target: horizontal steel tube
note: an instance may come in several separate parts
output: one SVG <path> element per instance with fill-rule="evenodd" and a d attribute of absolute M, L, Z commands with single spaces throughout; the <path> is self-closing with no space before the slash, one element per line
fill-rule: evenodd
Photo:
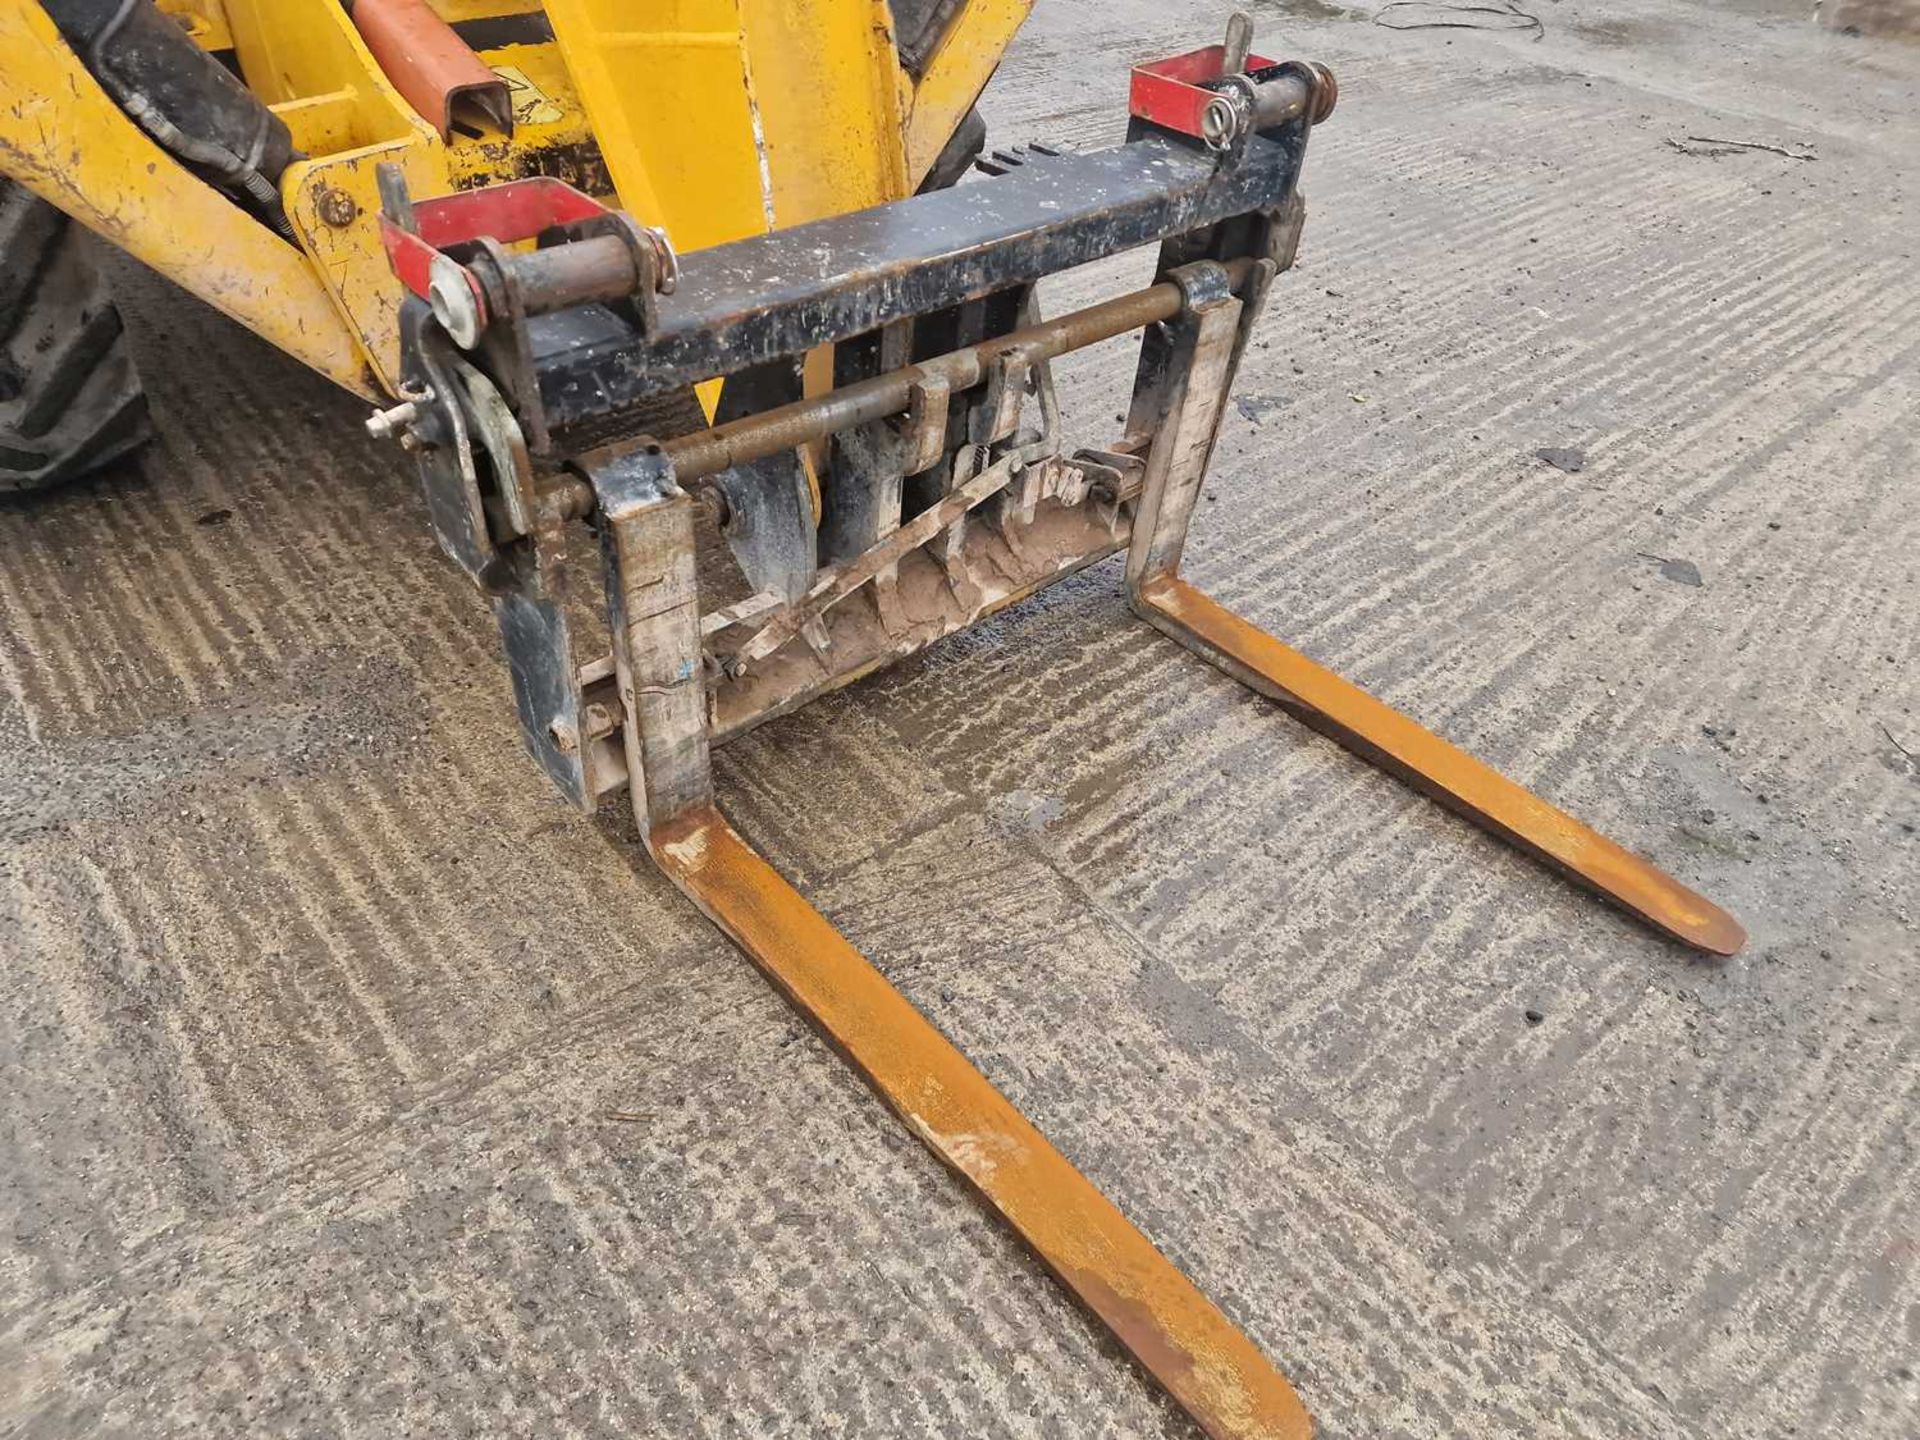
<path fill-rule="evenodd" d="M 602 235 L 508 256 L 506 260 L 526 314 L 545 314 L 587 302 L 619 300 L 633 294 L 638 284 L 632 251 L 619 236 Z"/>
<path fill-rule="evenodd" d="M 1287 74 L 1268 81 L 1253 84 L 1253 128 L 1257 130 L 1271 129 L 1292 119 L 1304 111 L 1313 94 L 1309 85 L 1297 74 Z"/>
<path fill-rule="evenodd" d="M 1274 209 L 1293 191 L 1306 132 L 1285 126 L 1281 131 L 1252 135 L 1231 165 L 1200 144 L 1157 132 L 1102 152 L 1034 157 L 991 183 L 925 194 L 699 250 L 682 257 L 679 286 L 657 306 L 657 323 L 643 331 L 610 311 L 530 318 L 528 339 L 542 407 L 550 432 L 602 433 L 641 400 L 880 329 L 896 320 L 925 315 L 1036 281 L 1065 268 L 1207 229 L 1224 221 Z"/>
<path fill-rule="evenodd" d="M 909 410 L 915 385 L 929 378 L 944 378 L 955 393 L 978 384 L 998 355 L 1019 349 L 1031 361 L 1046 360 L 1175 316 L 1183 303 L 1179 285 L 1169 281 L 895 371 L 663 443 L 681 485 L 736 466 L 786 451 L 850 428 Z M 1252 262 L 1238 260 L 1225 263 L 1234 286 L 1242 284 Z"/>

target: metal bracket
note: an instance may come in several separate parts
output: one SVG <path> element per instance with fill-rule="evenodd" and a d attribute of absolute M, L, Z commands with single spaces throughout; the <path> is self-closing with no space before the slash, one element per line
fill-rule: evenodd
<path fill-rule="evenodd" d="M 675 483 L 671 464 L 659 446 L 647 441 L 630 450 L 602 454 L 585 469 L 598 501 L 616 679 L 624 716 L 623 735 L 635 814 L 642 830 L 712 802 L 712 791 L 696 568 L 693 499 Z"/>
<path fill-rule="evenodd" d="M 815 483 L 809 458 L 797 446 L 729 467 L 712 478 L 726 500 L 726 517 L 721 531 L 752 590 L 772 590 L 794 601 L 805 593 L 818 563 L 818 518 Z M 798 363 L 782 361 L 751 369 L 729 378 L 715 414 L 716 425 L 740 416 L 761 412 L 800 397 L 802 382 Z"/>
<path fill-rule="evenodd" d="M 645 335 L 657 328 L 656 294 L 671 294 L 678 284 L 679 262 L 664 231 L 644 226 L 553 177 L 540 176 L 429 199 L 413 200 L 400 166 L 384 161 L 376 172 L 382 200 L 379 232 L 393 273 L 411 293 L 427 301 L 442 329 L 463 350 L 482 353 L 522 420 L 533 449 L 545 453 L 551 440 L 542 406 L 526 319 L 594 301 L 617 306 L 634 330 Z M 528 252 L 511 248 L 531 239 L 539 247 Z"/>

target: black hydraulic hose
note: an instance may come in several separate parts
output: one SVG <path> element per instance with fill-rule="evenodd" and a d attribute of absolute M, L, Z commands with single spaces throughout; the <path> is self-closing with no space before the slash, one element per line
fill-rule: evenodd
<path fill-rule="evenodd" d="M 148 0 L 40 0 L 60 30 L 110 96 L 159 145 L 256 211 L 283 237 L 293 239 L 276 181 L 295 153 L 286 124 Z"/>

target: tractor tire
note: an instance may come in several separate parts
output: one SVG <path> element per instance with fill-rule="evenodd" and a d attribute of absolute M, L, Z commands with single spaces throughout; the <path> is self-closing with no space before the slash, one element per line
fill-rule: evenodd
<path fill-rule="evenodd" d="M 0 177 L 0 492 L 44 489 L 98 468 L 142 444 L 151 434 L 146 402 L 119 315 L 91 253 L 91 238 L 65 214 L 21 186 Z"/>

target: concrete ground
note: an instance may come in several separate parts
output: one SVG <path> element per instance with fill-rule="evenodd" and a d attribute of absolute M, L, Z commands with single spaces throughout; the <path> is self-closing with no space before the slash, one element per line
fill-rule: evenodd
<path fill-rule="evenodd" d="M 1281 1364 L 1330 1436 L 1905 1436 L 1920 1433 L 1916 917 L 1920 904 L 1920 511 L 1914 490 L 1920 375 L 1920 50 L 1821 31 L 1787 0 L 1530 0 L 1545 36 L 1384 28 L 1367 5 L 1256 4 L 1266 44 L 1335 66 L 1344 100 L 1312 147 L 1308 241 L 1250 359 L 1191 554 L 1196 576 L 1226 600 L 1730 905 L 1754 937 L 1729 963 L 1683 954 L 1319 740 L 1126 616 L 1112 566 L 727 749 L 722 793 L 745 831 Z M 621 818 L 571 815 L 520 751 L 487 611 L 436 552 L 399 457 L 358 437 L 359 407 L 196 303 L 135 274 L 122 285 L 160 417 L 160 442 L 109 477 L 0 512 L 0 1116 L 0 1434 L 12 1436 L 1178 1436 L 1186 1425 L 640 857 Z M 1119 134 L 1127 63 L 1213 38 L 1223 6 L 1043 0 L 991 93 L 995 137 L 1097 143 Z M 1071 372 L 1084 440 L 1103 438 L 1121 359 Z M 1682 152 L 1690 135 L 1811 147 L 1818 158 Z"/>

